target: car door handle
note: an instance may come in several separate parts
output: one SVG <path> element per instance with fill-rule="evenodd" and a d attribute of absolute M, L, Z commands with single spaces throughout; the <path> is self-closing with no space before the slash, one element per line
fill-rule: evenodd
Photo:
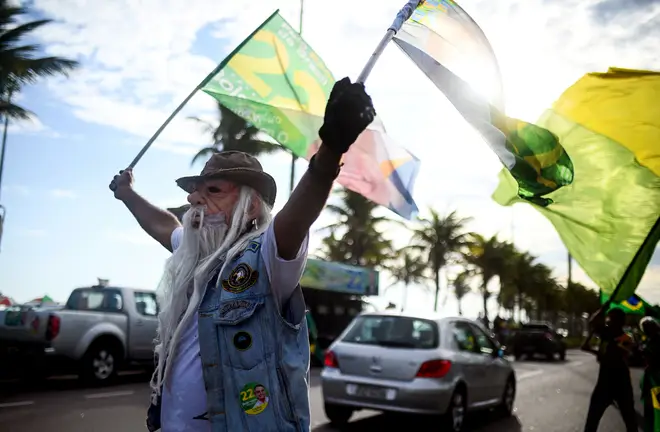
<path fill-rule="evenodd" d="M 141 326 L 145 323 L 141 320 L 137 320 L 136 323 L 137 326 Z"/>

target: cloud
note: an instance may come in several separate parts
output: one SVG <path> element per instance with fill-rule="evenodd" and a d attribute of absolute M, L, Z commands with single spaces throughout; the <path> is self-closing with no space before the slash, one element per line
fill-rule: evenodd
<path fill-rule="evenodd" d="M 58 199 L 74 199 L 78 197 L 78 196 L 75 192 L 71 190 L 61 189 L 54 189 L 49 192 L 51 197 Z"/>
<path fill-rule="evenodd" d="M 52 138 L 61 138 L 62 134 L 43 124 L 39 118 L 33 116 L 31 119 L 14 122 L 10 122 L 8 129 L 8 133 L 14 135 L 21 135 L 42 136 Z"/>
<path fill-rule="evenodd" d="M 191 89 L 219 62 L 221 55 L 235 46 L 275 8 L 297 28 L 300 0 L 234 2 L 209 0 L 144 2 L 125 0 L 98 2 L 78 0 L 34 0 L 35 7 L 56 20 L 37 34 L 51 54 L 81 59 L 85 66 L 69 80 L 49 80 L 51 93 L 72 109 L 75 116 L 89 123 L 112 127 L 146 141 Z M 581 75 L 613 66 L 660 69 L 660 58 L 656 54 L 660 40 L 659 5 L 650 1 L 577 0 L 553 1 L 546 0 L 498 1 L 475 0 L 462 4 L 487 33 L 500 63 L 507 100 L 507 114 L 532 121 Z M 548 221 L 528 206 L 500 207 L 489 198 L 496 185 L 500 163 L 479 136 L 472 130 L 443 96 L 403 54 L 390 45 L 380 59 L 366 85 L 391 136 L 423 160 L 414 196 L 421 207 L 454 210 L 474 218 L 470 228 L 488 235 L 498 233 L 504 239 L 513 239 L 518 246 L 540 256 L 542 261 L 555 267 L 558 277 L 565 276 L 565 249 Z M 381 0 L 375 8 L 371 2 L 336 0 L 332 2 L 305 2 L 304 37 L 338 77 L 357 76 L 402 4 L 401 0 Z M 186 119 L 188 115 L 213 115 L 216 105 L 210 97 L 199 93 L 190 102 L 154 145 L 159 150 L 191 155 L 209 141 L 196 124 Z M 283 153 L 263 158 L 264 166 L 277 178 L 282 192 L 288 189 L 288 157 Z M 142 234 L 112 233 L 112 238 L 123 241 L 147 238 Z M 217 38 L 200 45 L 199 37 L 206 30 Z M 275 207 L 280 208 L 288 194 L 281 193 Z"/>
<path fill-rule="evenodd" d="M 26 197 L 24 196 L 29 196 L 31 192 L 29 188 L 27 186 L 21 185 L 5 185 L 7 186 L 2 186 L 2 193 Z"/>

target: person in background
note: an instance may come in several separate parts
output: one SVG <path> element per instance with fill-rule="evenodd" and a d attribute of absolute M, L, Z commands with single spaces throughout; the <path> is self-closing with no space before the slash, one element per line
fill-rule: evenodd
<path fill-rule="evenodd" d="M 611 308 L 605 316 L 604 311 L 610 305 L 607 303 L 591 317 L 590 322 L 592 329 L 590 337 L 583 344 L 582 349 L 596 355 L 600 364 L 597 382 L 592 394 L 586 421 L 584 432 L 597 432 L 600 421 L 605 411 L 612 403 L 616 402 L 626 426 L 626 432 L 638 432 L 631 379 L 628 364 L 628 360 L 634 344 L 633 337 L 623 331 L 626 320 L 626 313 L 620 308 Z M 594 350 L 590 345 L 590 341 L 593 334 L 599 335 L 600 345 L 598 350 Z"/>
<path fill-rule="evenodd" d="M 645 335 L 645 339 L 642 348 L 642 352 L 645 362 L 645 369 L 641 381 L 642 401 L 644 408 L 644 432 L 660 432 L 660 405 L 658 402 L 658 395 L 660 392 L 660 325 L 653 317 L 647 316 L 640 321 L 640 328 Z"/>

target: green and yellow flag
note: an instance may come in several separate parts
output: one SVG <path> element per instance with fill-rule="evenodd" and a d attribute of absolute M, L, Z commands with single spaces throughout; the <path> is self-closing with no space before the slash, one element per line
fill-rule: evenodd
<path fill-rule="evenodd" d="M 636 294 L 635 294 L 628 298 L 617 303 L 611 303 L 608 309 L 617 308 L 622 309 L 627 314 L 644 316 L 648 313 L 655 313 L 656 308 L 645 300 Z M 600 298 L 601 304 L 605 304 L 608 300 L 609 296 L 600 291 Z"/>
<path fill-rule="evenodd" d="M 550 110 L 546 111 L 536 124 L 556 135 L 574 165 L 574 178 L 572 183 L 549 193 L 542 197 L 551 201 L 548 206 L 532 205 L 552 222 L 570 253 L 607 297 L 614 295 L 613 301 L 617 303 L 629 299 L 638 285 L 651 258 L 660 237 L 660 103 L 660 73 L 647 71 L 611 68 L 605 73 L 591 73 L 584 76 L 562 94 Z M 522 201 L 517 192 L 517 184 L 509 171 L 501 170 L 500 183 L 493 196 L 496 202 L 506 206 Z"/>
<path fill-rule="evenodd" d="M 276 11 L 232 52 L 201 85 L 200 89 L 214 98 L 224 106 L 267 134 L 298 157 L 309 160 L 319 148 L 320 142 L 318 131 L 323 122 L 326 104 L 335 80 L 332 74 L 321 59 L 280 14 Z M 417 211 L 412 192 L 420 164 L 419 159 L 393 141 L 386 133 L 381 120 L 377 117 L 350 148 L 343 161 L 344 165 L 337 180 L 340 184 L 393 211 L 405 218 L 411 218 Z"/>

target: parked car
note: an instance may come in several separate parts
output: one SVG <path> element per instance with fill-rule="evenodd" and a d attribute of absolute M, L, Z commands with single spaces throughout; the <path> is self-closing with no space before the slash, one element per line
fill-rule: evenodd
<path fill-rule="evenodd" d="M 561 361 L 565 360 L 566 352 L 566 344 L 563 336 L 556 331 L 549 323 L 541 322 L 530 322 L 523 325 L 514 333 L 511 344 L 511 349 L 516 360 L 520 359 L 524 356 L 533 356 L 537 354 L 543 355 L 549 360 L 555 359 L 557 355 Z"/>
<path fill-rule="evenodd" d="M 13 308 L 0 312 L 0 344 L 4 349 L 6 355 L 0 357 L 2 363 L 7 362 L 23 370 L 23 374 L 40 378 L 50 373 L 74 371 L 91 383 L 102 384 L 112 379 L 121 367 L 131 364 L 153 365 L 153 342 L 156 336 L 158 308 L 154 291 L 150 291 L 116 287 L 101 284 L 73 290 L 65 306 L 59 309 Z"/>
<path fill-rule="evenodd" d="M 464 430 L 465 414 L 482 409 L 497 408 L 505 415 L 510 415 L 513 409 L 516 387 L 515 371 L 505 358 L 497 343 L 479 323 L 463 318 L 437 318 L 392 311 L 361 313 L 326 351 L 321 379 L 322 391 L 326 416 L 333 424 L 340 425 L 348 422 L 354 411 L 365 409 L 415 414 L 441 415 L 447 431 L 460 432 Z"/>

